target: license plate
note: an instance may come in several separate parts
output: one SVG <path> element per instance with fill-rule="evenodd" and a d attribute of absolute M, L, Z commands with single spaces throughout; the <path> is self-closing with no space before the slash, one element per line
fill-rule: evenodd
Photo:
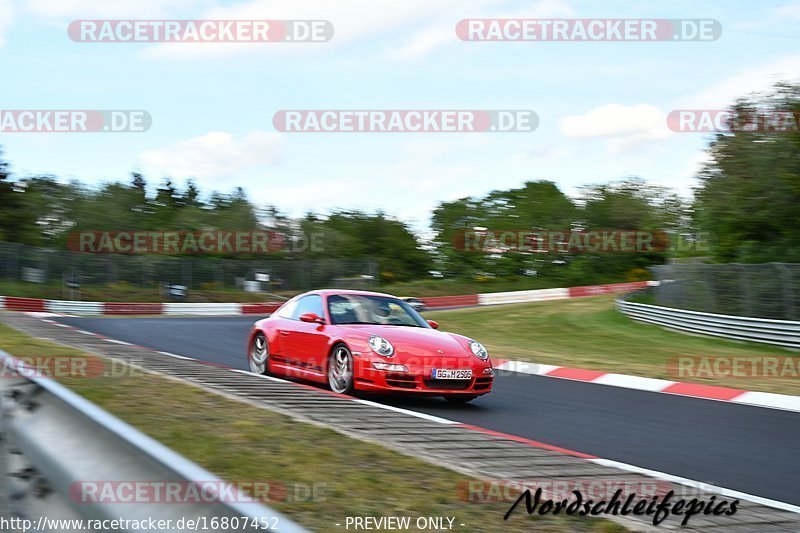
<path fill-rule="evenodd" d="M 470 369 L 463 370 L 445 369 L 432 369 L 431 376 L 432 379 L 455 380 L 466 380 L 472 378 L 472 370 Z"/>

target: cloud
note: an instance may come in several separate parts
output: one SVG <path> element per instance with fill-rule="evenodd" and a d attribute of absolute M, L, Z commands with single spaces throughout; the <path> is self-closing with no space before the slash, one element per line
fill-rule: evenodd
<path fill-rule="evenodd" d="M 780 18 L 789 18 L 796 19 L 800 20 L 800 3 L 795 2 L 780 7 L 775 10 L 775 14 Z"/>
<path fill-rule="evenodd" d="M 665 139 L 673 133 L 667 128 L 666 119 L 666 113 L 649 104 L 639 104 L 631 106 L 626 106 L 618 104 L 606 104 L 591 110 L 584 114 L 565 117 L 560 123 L 560 131 L 566 136 L 572 138 L 608 138 L 608 151 L 617 154 L 625 152 L 642 144 Z"/>
<path fill-rule="evenodd" d="M 0 0 L 0 47 L 6 43 L 6 34 L 12 25 L 14 16 L 14 9 L 10 0 Z"/>
<path fill-rule="evenodd" d="M 738 99 L 752 93 L 759 93 L 767 91 L 778 81 L 800 81 L 800 54 L 793 54 L 780 57 L 764 64 L 744 69 L 733 75 L 722 79 L 708 87 L 679 100 L 679 109 L 723 109 L 729 107 Z"/>
<path fill-rule="evenodd" d="M 162 149 L 143 152 L 141 159 L 143 163 L 150 171 L 165 173 L 177 177 L 193 176 L 201 179 L 209 179 L 229 177 L 252 168 L 275 165 L 280 162 L 283 156 L 283 139 L 280 134 L 258 130 L 253 130 L 239 140 L 227 132 L 213 131 L 201 136 L 188 139 Z"/>

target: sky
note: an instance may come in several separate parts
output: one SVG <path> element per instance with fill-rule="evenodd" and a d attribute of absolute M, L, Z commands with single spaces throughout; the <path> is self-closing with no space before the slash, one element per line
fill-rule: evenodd
<path fill-rule="evenodd" d="M 380 209 L 424 230 L 437 203 L 521 185 L 525 180 L 548 179 L 573 196 L 583 184 L 608 182 L 635 175 L 690 195 L 710 135 L 670 131 L 665 116 L 674 109 L 723 109 L 740 96 L 768 89 L 776 81 L 800 81 L 800 1 L 652 1 L 362 0 L 201 0 L 27 0 L 0 0 L 0 67 L 3 73 L 0 109 L 137 109 L 149 112 L 153 125 L 145 132 L 45 133 L 0 132 L 0 143 L 16 177 L 45 173 L 94 185 L 128 178 L 131 171 L 143 172 L 153 188 L 167 175 L 180 185 L 192 176 L 204 192 L 244 187 L 256 205 L 272 204 L 291 216 L 353 208 L 374 211 Z M 91 43 L 71 41 L 67 29 L 71 21 L 98 19 L 308 19 L 329 21 L 336 32 L 330 41 L 309 43 Z M 498 133 L 284 133 L 273 127 L 273 115 L 291 109 L 520 109 L 536 111 L 540 123 L 534 131 Z M 718 40 L 681 42 L 475 42 L 460 40 L 454 31 L 459 20 L 482 18 L 577 18 L 716 19 L 723 29 Z"/>

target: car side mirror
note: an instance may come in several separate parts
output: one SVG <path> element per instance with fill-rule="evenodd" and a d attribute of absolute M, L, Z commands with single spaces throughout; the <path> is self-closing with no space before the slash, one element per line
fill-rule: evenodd
<path fill-rule="evenodd" d="M 431 320 L 428 320 L 427 322 L 433 329 L 437 329 L 439 328 L 439 324 L 435 321 Z"/>
<path fill-rule="evenodd" d="M 324 324 L 324 319 L 314 313 L 310 312 L 302 314 L 299 318 L 302 322 L 313 323 Z"/>

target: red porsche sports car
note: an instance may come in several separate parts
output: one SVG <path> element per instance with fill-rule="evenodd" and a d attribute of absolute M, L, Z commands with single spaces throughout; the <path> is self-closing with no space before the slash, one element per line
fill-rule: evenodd
<path fill-rule="evenodd" d="M 248 347 L 249 368 L 256 373 L 281 375 L 327 383 L 334 392 L 347 394 L 354 391 L 395 392 L 443 396 L 452 402 L 467 402 L 492 390 L 493 370 L 486 349 L 476 341 L 460 335 L 437 331 L 438 325 L 421 317 L 407 302 L 390 295 L 371 292 L 347 290 L 319 290 L 302 294 L 288 301 L 269 317 L 255 323 L 249 336 Z"/>

